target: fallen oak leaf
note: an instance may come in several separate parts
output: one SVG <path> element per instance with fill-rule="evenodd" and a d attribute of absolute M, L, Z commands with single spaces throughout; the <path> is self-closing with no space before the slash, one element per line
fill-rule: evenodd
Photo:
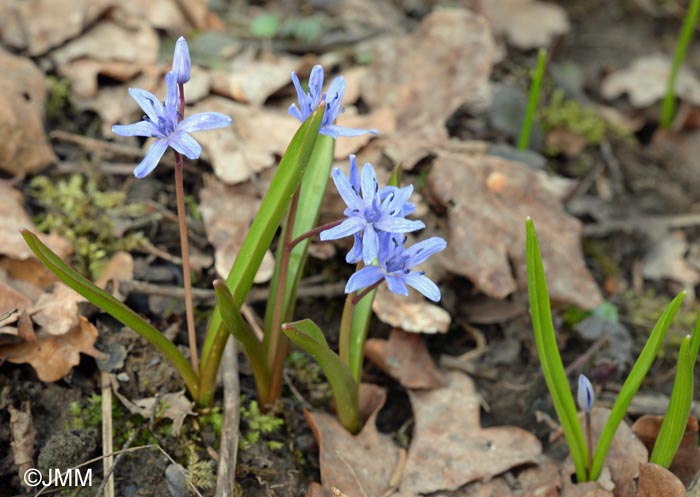
<path fill-rule="evenodd" d="M 636 497 L 686 497 L 685 485 L 672 473 L 666 469 L 658 465 L 651 463 L 642 463 L 639 469 L 639 479 Z"/>
<path fill-rule="evenodd" d="M 395 294 L 382 285 L 378 289 L 372 307 L 379 320 L 390 325 L 410 332 L 431 334 L 447 332 L 451 323 L 451 315 L 442 308 L 428 301 L 416 292 L 412 292 L 407 296 Z"/>
<path fill-rule="evenodd" d="M 533 462 L 538 458 L 542 450 L 539 440 L 531 433 L 520 428 L 507 426 L 503 427 L 481 428 L 479 398 L 472 380 L 461 372 L 451 372 L 446 374 L 447 386 L 439 389 L 423 391 L 408 391 L 415 418 L 415 428 L 398 496 L 405 497 L 433 492 L 454 490 L 475 480 L 488 480 L 514 467 Z"/>
<path fill-rule="evenodd" d="M 527 285 L 524 220 L 529 216 L 537 223 L 551 299 L 558 302 L 571 303 L 585 309 L 592 309 L 602 301 L 601 291 L 585 265 L 580 244 L 581 223 L 564 211 L 561 201 L 571 186 L 569 181 L 548 175 L 542 171 L 535 171 L 520 163 L 488 155 L 471 155 L 446 152 L 439 154 L 428 177 L 428 187 L 436 199 L 447 208 L 449 231 L 447 249 L 436 258 L 449 271 L 469 278 L 482 292 L 491 297 L 502 298 Z"/>
<path fill-rule="evenodd" d="M 36 432 L 33 425 L 30 402 L 24 401 L 19 410 L 15 409 L 12 405 L 7 406 L 10 415 L 11 445 L 14 463 L 18 468 L 18 475 L 21 481 L 25 481 L 23 477 L 26 471 L 34 467 L 34 444 L 36 437 Z"/>
<path fill-rule="evenodd" d="M 40 380 L 46 382 L 57 381 L 66 376 L 80 361 L 80 352 L 95 358 L 103 358 L 104 354 L 93 347 L 98 335 L 98 331 L 86 318 L 79 316 L 78 323 L 65 334 L 57 336 L 39 336 L 35 342 L 26 342 L 19 344 L 0 347 L 0 357 L 4 358 L 9 362 L 17 364 L 28 363 L 35 369 Z"/>

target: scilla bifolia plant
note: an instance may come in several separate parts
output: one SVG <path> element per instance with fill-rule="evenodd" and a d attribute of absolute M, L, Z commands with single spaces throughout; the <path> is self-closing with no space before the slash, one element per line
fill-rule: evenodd
<path fill-rule="evenodd" d="M 224 310 L 215 309 L 197 366 L 195 339 L 190 333 L 190 361 L 156 329 L 132 310 L 70 268 L 32 233 L 23 230 L 24 238 L 37 257 L 65 283 L 96 305 L 141 335 L 153 345 L 171 362 L 183 379 L 192 398 L 201 406 L 209 405 L 213 399 L 215 380 L 228 334 L 221 321 L 221 313 L 227 315 L 227 325 L 241 341 L 253 364 L 261 399 L 268 403 L 274 402 L 273 387 L 275 373 L 281 375 L 281 368 L 270 367 L 284 359 L 284 345 L 268 337 L 262 352 L 247 339 L 252 333 L 238 312 L 253 283 L 253 279 L 285 213 L 290 212 L 285 227 L 285 240 L 291 236 L 292 218 L 301 226 L 312 227 L 315 223 L 324 189 L 329 175 L 334 137 L 368 132 L 364 130 L 349 130 L 335 125 L 334 121 L 340 111 L 345 80 L 337 77 L 327 94 L 322 94 L 323 70 L 319 65 L 313 71 L 308 95 L 303 92 L 295 76 L 294 81 L 300 96 L 300 108 L 294 106 L 302 123 L 287 148 L 264 199 L 244 241 L 226 282 L 231 300 Z M 117 134 L 153 137 L 157 138 L 134 173 L 141 178 L 153 170 L 168 147 L 173 148 L 176 154 L 176 191 L 182 189 L 181 169 L 182 154 L 193 160 L 199 157 L 202 148 L 187 133 L 226 126 L 232 121 L 219 113 L 203 113 L 184 118 L 185 105 L 183 87 L 189 78 L 190 58 L 184 38 L 176 44 L 174 67 L 166 76 L 167 95 L 164 104 L 147 91 L 131 89 L 131 93 L 146 114 L 141 122 L 125 126 L 114 126 Z M 279 336 L 281 332 L 281 319 L 291 314 L 293 300 L 305 256 L 305 244 L 299 243 L 285 256 L 285 270 L 279 269 L 277 298 L 274 305 L 285 305 L 279 315 L 279 325 L 267 328 Z M 183 245 L 183 261 L 187 253 L 184 212 L 178 199 Z M 219 295 L 225 286 L 217 284 Z M 190 273 L 185 262 L 184 274 Z"/>
<path fill-rule="evenodd" d="M 676 296 L 661 315 L 617 396 L 610 415 L 602 431 L 594 451 L 587 448 L 577 411 L 558 349 L 552 321 L 550 303 L 537 236 L 532 220 L 526 219 L 528 286 L 531 316 L 537 349 L 546 383 L 568 444 L 575 468 L 577 481 L 581 482 L 597 480 L 616 431 L 658 352 L 672 320 L 685 296 L 685 291 Z M 674 455 L 678 445 L 674 442 L 676 430 L 681 423 L 684 431 L 687 420 L 688 362 L 691 368 L 690 397 L 692 401 L 692 369 L 700 339 L 700 331 L 697 326 L 692 346 L 689 338 L 684 341 L 679 362 L 683 377 L 676 389 L 684 391 L 670 404 L 667 418 L 673 427 L 664 435 L 669 441 L 668 447 L 673 449 Z M 589 411 L 593 404 L 592 387 L 583 380 L 579 387 L 579 403 L 584 411 Z M 671 450 L 661 449 L 666 455 Z"/>

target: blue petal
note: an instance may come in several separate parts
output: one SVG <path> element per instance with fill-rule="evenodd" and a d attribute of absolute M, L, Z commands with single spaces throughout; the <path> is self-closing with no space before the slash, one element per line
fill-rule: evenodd
<path fill-rule="evenodd" d="M 288 114 L 293 117 L 297 119 L 301 122 L 304 122 L 305 118 L 303 116 L 301 112 L 295 103 L 292 103 L 289 108 L 288 110 Z"/>
<path fill-rule="evenodd" d="M 112 125 L 112 132 L 121 136 L 127 136 L 162 137 L 157 128 L 149 121 L 139 121 L 139 122 L 127 125 Z"/>
<path fill-rule="evenodd" d="M 408 290 L 402 278 L 402 277 L 391 274 L 387 274 L 385 278 L 387 286 L 391 292 L 403 295 L 409 295 Z"/>
<path fill-rule="evenodd" d="M 299 105 L 300 113 L 301 117 L 295 116 L 302 122 L 308 117 L 311 104 L 309 97 L 304 91 L 298 77 L 295 72 L 292 72 L 292 81 L 297 93 L 297 98 Z M 290 105 L 289 113 L 292 114 L 292 108 Z"/>
<path fill-rule="evenodd" d="M 176 76 L 177 83 L 184 84 L 190 80 L 191 64 L 189 49 L 185 38 L 181 36 L 177 41 L 175 47 L 173 60 L 172 71 Z"/>
<path fill-rule="evenodd" d="M 372 264 L 375 259 L 378 259 L 379 242 L 377 234 L 370 223 L 365 228 L 363 235 L 363 260 L 365 264 Z"/>
<path fill-rule="evenodd" d="M 447 245 L 445 240 L 440 237 L 432 237 L 415 244 L 405 250 L 404 255 L 407 257 L 406 262 L 406 267 L 411 268 L 416 266 L 424 261 L 434 254 L 445 249 Z"/>
<path fill-rule="evenodd" d="M 346 256 L 346 262 L 350 264 L 356 264 L 362 260 L 362 236 L 358 233 L 354 233 L 354 242 L 352 247 Z"/>
<path fill-rule="evenodd" d="M 326 109 L 323 120 L 323 126 L 329 126 L 334 122 L 341 110 L 342 99 L 343 97 L 346 85 L 344 78 L 339 76 L 333 80 L 326 94 Z"/>
<path fill-rule="evenodd" d="M 171 72 L 168 72 L 165 77 L 166 83 L 166 96 L 164 110 L 165 115 L 173 124 L 177 124 L 179 115 L 179 102 L 178 87 L 175 73 Z"/>
<path fill-rule="evenodd" d="M 373 285 L 385 277 L 378 266 L 365 266 L 352 275 L 351 276 L 348 281 L 345 288 L 345 293 L 349 293 Z"/>
<path fill-rule="evenodd" d="M 374 197 L 378 190 L 376 175 L 375 171 L 370 163 L 365 163 L 362 170 L 361 177 L 361 186 L 362 198 L 369 203 Z"/>
<path fill-rule="evenodd" d="M 384 216 L 374 224 L 377 229 L 388 232 L 395 233 L 408 233 L 425 228 L 425 224 L 421 221 L 417 220 L 410 220 L 398 217 Z"/>
<path fill-rule="evenodd" d="M 403 279 L 405 283 L 414 288 L 426 297 L 435 302 L 439 301 L 441 297 L 441 293 L 437 285 L 424 275 L 416 272 L 412 272 L 403 276 Z"/>
<path fill-rule="evenodd" d="M 129 88 L 129 93 L 145 113 L 152 121 L 157 123 L 160 117 L 164 115 L 163 107 L 159 100 L 151 93 L 145 90 L 136 88 Z"/>
<path fill-rule="evenodd" d="M 360 179 L 359 170 L 357 166 L 356 157 L 354 154 L 350 154 L 349 157 L 350 164 L 349 175 L 349 179 L 351 186 L 359 196 L 360 190 Z"/>
<path fill-rule="evenodd" d="M 413 193 L 413 185 L 408 186 L 403 188 L 397 188 L 392 192 L 389 193 L 384 200 L 385 204 L 385 208 L 391 213 L 392 211 L 401 212 L 404 205 Z M 393 215 L 398 215 L 396 214 L 390 214 Z"/>
<path fill-rule="evenodd" d="M 329 124 L 320 129 L 320 134 L 321 134 L 337 138 L 341 136 L 350 137 L 358 136 L 369 133 L 370 134 L 378 134 L 377 130 L 371 129 L 361 129 L 351 128 L 340 126 L 333 124 Z"/>
<path fill-rule="evenodd" d="M 320 103 L 324 78 L 324 71 L 322 65 L 315 65 L 311 71 L 308 86 L 308 94 L 310 98 L 310 109 L 313 110 Z"/>
<path fill-rule="evenodd" d="M 170 136 L 169 145 L 178 152 L 184 155 L 191 160 L 199 159 L 202 151 L 201 145 L 193 138 L 189 134 L 179 131 Z"/>
<path fill-rule="evenodd" d="M 138 178 L 143 178 L 152 172 L 158 164 L 168 146 L 167 140 L 163 139 L 158 139 L 150 146 L 144 158 L 138 166 L 134 170 L 134 176 Z"/>
<path fill-rule="evenodd" d="M 357 217 L 352 217 L 345 220 L 338 226 L 325 230 L 320 233 L 320 240 L 323 241 L 340 239 L 358 232 L 362 230 L 364 226 L 364 220 Z"/>
<path fill-rule="evenodd" d="M 350 182 L 343 172 L 338 168 L 334 168 L 332 172 L 332 178 L 338 192 L 341 197 L 348 207 L 352 209 L 361 207 L 362 205 L 361 200 L 357 192 L 353 188 Z"/>
<path fill-rule="evenodd" d="M 227 127 L 232 123 L 232 119 L 228 116 L 217 112 L 205 112 L 203 113 L 198 113 L 187 117 L 178 125 L 178 129 L 187 132 L 194 132 L 220 128 Z"/>

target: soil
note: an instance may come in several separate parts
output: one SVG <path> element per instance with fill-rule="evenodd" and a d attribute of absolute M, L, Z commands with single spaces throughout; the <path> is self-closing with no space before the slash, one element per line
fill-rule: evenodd
<path fill-rule="evenodd" d="M 35 444 L 40 468 L 70 467 L 100 456 L 99 404 L 93 398 L 100 393 L 100 373 L 94 360 L 85 356 L 68 378 L 54 383 L 42 383 L 29 365 L 0 364 L 0 497 L 24 495 L 10 447 L 11 437 L 7 407 L 29 402 L 37 436 Z M 690 173 L 667 147 L 656 146 L 649 140 L 656 125 L 656 115 L 650 115 L 636 136 L 626 139 L 609 138 L 607 147 L 589 146 L 577 157 L 549 156 L 548 169 L 583 182 L 602 161 L 610 171 L 605 176 L 614 193 L 603 197 L 595 186 L 578 197 L 590 207 L 576 212 L 585 223 L 595 221 L 594 213 L 604 212 L 607 220 L 695 212 L 700 195 L 696 175 Z M 624 67 L 633 57 L 654 51 L 671 54 L 681 21 L 658 6 L 655 17 L 639 6 L 664 2 L 571 0 L 558 2 L 567 10 L 572 26 L 570 33 L 558 41 L 554 50 L 556 60 L 572 64 L 581 72 L 577 97 L 588 102 L 601 102 L 597 81 L 612 68 Z M 284 426 L 238 452 L 238 496 L 304 496 L 309 483 L 320 479 L 316 442 L 303 417 L 302 408 L 326 409 L 330 393 L 316 365 L 299 352 L 287 363 L 287 382 L 276 415 L 284 419 Z M 483 399 L 482 425 L 515 425 L 535 433 L 547 446 L 551 428 L 536 414 L 541 411 L 556 419 L 541 374 L 526 306 L 511 316 L 504 307 L 484 323 L 471 323 L 486 339 L 486 349 L 470 363 L 470 372 Z M 601 288 L 611 289 L 606 298 L 618 308 L 620 322 L 628 327 L 637 353 L 662 307 L 681 287 L 668 280 L 638 282 L 638 265 L 653 241 L 640 230 L 622 233 L 612 227 L 607 233 L 584 237 L 588 265 Z M 171 436 L 169 420 L 132 415 L 114 399 L 115 449 L 156 444 L 177 462 L 185 465 L 192 454 L 209 465 L 213 479 L 215 465 L 211 455 L 220 449 L 215 423 L 191 416 L 186 419 L 180 436 Z M 132 400 L 185 389 L 172 368 L 143 340 L 103 314 L 95 313 L 92 319 L 100 329 L 99 350 L 114 345 L 123 348 L 125 356 L 119 383 L 120 393 Z M 436 362 L 444 354 L 457 355 L 474 350 L 478 343 L 465 327 L 471 318 L 468 309 L 482 298 L 468 281 L 458 278 L 442 282 L 443 306 L 454 319 L 448 334 L 424 337 Z M 117 471 L 116 494 L 124 497 L 172 495 L 164 475 L 170 462 L 159 449 L 145 448 L 126 453 Z M 410 442 L 413 424 L 408 396 L 403 388 L 370 364 L 365 365 L 364 380 L 387 388 L 388 399 L 378 418 L 378 428 L 405 448 Z M 184 329 L 184 310 L 179 300 L 131 292 L 127 304 L 151 320 L 158 329 Z M 125 176 L 100 177 L 101 184 L 129 191 L 128 201 L 149 198 L 165 199 L 168 211 L 176 212 L 166 175 L 143 187 Z M 147 254 L 135 253 L 136 265 L 135 280 L 171 285 L 181 284 L 180 267 Z M 571 308 L 557 308 L 555 318 L 565 365 L 579 359 L 593 343 L 576 333 L 570 323 Z M 484 116 L 460 111 L 450 123 L 450 132 L 455 137 L 506 142 L 513 139 L 487 128 Z M 527 89 L 526 67 L 532 67 L 535 53 L 510 50 L 494 72 L 493 79 Z M 321 299 L 303 299 L 296 314 L 329 325 L 324 329 L 335 330 L 342 303 L 340 295 Z M 671 392 L 674 346 L 669 346 L 664 358 L 656 363 L 642 388 L 642 393 Z M 152 244 L 172 254 L 180 253 L 176 223 L 163 218 L 147 227 L 145 234 Z M 605 391 L 614 392 L 624 378 L 625 366 L 609 356 L 595 354 L 585 362 L 598 368 Z M 309 274 L 348 275 L 340 255 L 329 261 L 310 261 Z M 240 355 L 242 403 L 246 406 L 256 397 L 249 366 Z M 84 113 L 71 122 L 51 122 L 52 129 L 95 130 L 95 115 Z M 435 2 L 415 0 L 403 12 L 405 25 L 410 25 L 429 12 Z M 211 255 L 201 220 L 192 220 L 193 251 Z M 93 496 L 102 479 L 102 463 L 98 461 L 86 466 L 93 469 L 93 487 L 78 490 L 70 495 Z M 196 200 L 203 185 L 198 172 L 186 172 L 187 193 Z M 210 266 L 196 276 L 195 286 L 210 289 L 215 272 Z M 198 306 L 198 329 L 203 333 L 211 308 L 210 303 Z M 685 230 L 691 250 L 698 247 L 700 229 L 691 226 Z M 390 328 L 374 319 L 370 336 L 387 337 Z M 56 152 L 63 157 L 83 158 L 81 149 L 63 146 Z M 700 49 L 688 51 L 688 66 L 700 69 Z M 614 104 L 620 111 L 637 113 L 622 99 Z M 521 292 L 506 299 L 515 307 L 524 297 Z M 182 347 L 187 340 L 183 330 L 173 338 Z M 42 207 L 28 200 L 30 212 L 40 212 Z M 200 487 L 203 495 L 214 495 L 204 482 Z M 698 305 L 692 304 L 682 312 L 688 317 Z M 17 184 L 27 192 L 30 177 Z M 57 178 L 64 174 L 55 168 L 47 173 Z M 249 429 L 244 415 L 240 433 Z M 670 334 L 679 334 L 682 327 L 674 325 Z M 278 2 L 272 2 L 266 7 L 273 12 Z M 222 405 L 220 390 L 214 405 Z M 279 442 L 279 448 L 270 448 L 269 442 Z"/>

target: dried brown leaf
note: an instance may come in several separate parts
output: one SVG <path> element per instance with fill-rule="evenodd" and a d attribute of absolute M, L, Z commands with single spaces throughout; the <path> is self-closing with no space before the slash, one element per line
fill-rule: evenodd
<path fill-rule="evenodd" d="M 0 74 L 0 134 L 3 138 L 0 142 L 0 169 L 19 177 L 42 170 L 53 162 L 55 157 L 44 131 L 43 122 L 43 111 L 45 88 L 45 79 L 43 73 L 29 59 L 13 55 L 0 48 L 0 67 L 4 68 Z"/>
<path fill-rule="evenodd" d="M 376 425 L 376 415 L 384 404 L 385 394 L 376 395 L 377 390 L 375 386 L 372 405 L 365 405 L 363 409 L 371 412 L 362 430 L 354 436 L 347 432 L 334 417 L 325 413 L 313 413 L 305 410 L 305 416 L 319 445 L 319 457 L 322 485 L 312 485 L 309 494 L 335 496 L 334 488 L 352 497 L 370 497 L 381 496 L 388 489 L 391 476 L 398 460 L 398 451 L 391 438 L 378 432 Z"/>
<path fill-rule="evenodd" d="M 686 235 L 682 230 L 675 230 L 659 236 L 642 261 L 642 275 L 646 278 L 654 280 L 669 279 L 682 284 L 687 288 L 693 288 L 700 280 L 700 272 L 696 269 L 684 258 L 689 246 Z"/>
<path fill-rule="evenodd" d="M 602 81 L 601 90 L 602 95 L 608 99 L 614 99 L 626 93 L 632 105 L 640 108 L 649 106 L 659 101 L 664 97 L 671 70 L 671 60 L 669 56 L 656 54 L 642 56 L 634 61 L 630 67 L 612 72 Z M 675 95 L 679 98 L 696 105 L 700 105 L 700 81 L 689 71 L 681 66 L 676 82 Z"/>
<path fill-rule="evenodd" d="M 164 30 L 174 33 L 189 33 L 193 28 L 201 29 L 205 26 L 208 12 L 207 0 L 190 0 L 183 2 L 176 0 L 150 0 L 146 3 L 142 0 L 120 0 L 118 4 L 118 17 L 124 16 L 128 18 L 145 18 L 151 26 L 157 29 Z"/>
<path fill-rule="evenodd" d="M 641 463 L 639 470 L 639 479 L 637 497 L 686 497 L 685 485 L 672 473 L 666 469 L 658 465 L 651 463 Z"/>
<path fill-rule="evenodd" d="M 509 496 L 526 497 L 560 497 L 558 489 L 561 485 L 561 479 L 559 473 L 559 465 L 553 460 L 541 457 L 536 466 L 529 467 L 517 473 L 516 479 L 499 476 L 488 482 L 476 482 L 469 484 L 459 491 L 459 497 L 505 497 Z"/>
<path fill-rule="evenodd" d="M 258 211 L 261 200 L 249 185 L 242 185 L 228 186 L 216 182 L 211 185 L 202 189 L 200 195 L 200 209 L 207 234 L 207 238 L 215 249 L 215 265 L 218 275 L 223 278 L 227 277 L 250 226 Z M 267 281 L 273 276 L 275 260 L 269 249 L 265 254 L 263 261 L 255 277 L 255 283 L 261 283 Z"/>
<path fill-rule="evenodd" d="M 132 414 L 136 414 L 148 419 L 152 416 L 154 412 L 161 418 L 167 418 L 172 420 L 172 432 L 173 436 L 179 436 L 185 418 L 189 415 L 196 414 L 193 410 L 193 404 L 187 397 L 184 390 L 176 392 L 166 393 L 160 396 L 141 399 L 132 401 L 117 391 L 117 386 L 113 380 L 113 391 L 122 403 Z"/>
<path fill-rule="evenodd" d="M 584 262 L 580 245 L 581 222 L 564 212 L 560 199 L 570 186 L 568 181 L 552 177 L 541 171 L 535 171 L 522 164 L 492 156 L 467 155 L 445 153 L 439 155 L 428 178 L 428 186 L 439 201 L 447 207 L 449 230 L 447 250 L 437 258 L 448 271 L 468 277 L 486 296 L 502 298 L 527 284 L 525 249 L 525 218 L 530 215 L 536 225 L 551 298 L 555 301 L 573 303 L 582 308 L 593 308 L 601 302 L 601 293 Z M 513 266 L 515 274 L 510 273 Z"/>
<path fill-rule="evenodd" d="M 104 357 L 102 353 L 94 348 L 93 345 L 98 335 L 97 329 L 85 318 L 80 315 L 78 324 L 66 333 L 59 336 L 40 336 L 36 342 L 26 342 L 19 344 L 0 347 L 0 357 L 4 357 L 8 361 L 15 364 L 28 363 L 35 369 L 40 380 L 47 382 L 58 381 L 69 373 L 73 367 L 80 362 L 80 352 L 96 358 Z"/>
<path fill-rule="evenodd" d="M 381 321 L 390 325 L 407 331 L 419 333 L 444 333 L 448 331 L 451 321 L 449 313 L 439 306 L 429 302 L 416 292 L 412 292 L 407 296 L 399 295 L 391 292 L 384 286 L 379 286 L 371 308 Z"/>
<path fill-rule="evenodd" d="M 437 10 L 426 16 L 412 34 L 392 40 L 382 46 L 362 84 L 362 97 L 374 110 L 386 105 L 395 111 L 397 120 L 397 132 L 384 138 L 390 156 L 395 160 L 403 162 L 405 168 L 410 169 L 423 157 L 447 142 L 446 120 L 463 104 L 478 97 L 487 85 L 495 52 L 495 47 L 489 27 L 484 18 L 462 9 Z"/>
<path fill-rule="evenodd" d="M 0 36 L 4 43 L 17 49 L 27 50 L 30 55 L 35 56 L 42 55 L 52 48 L 58 46 L 80 34 L 86 27 L 90 25 L 105 12 L 107 8 L 117 2 L 113 0 L 6 0 L 0 4 Z"/>
<path fill-rule="evenodd" d="M 462 373 L 450 372 L 447 376 L 448 386 L 439 389 L 426 391 L 409 391 L 415 418 L 414 434 L 400 486 L 399 496 L 404 496 L 456 489 L 474 480 L 487 480 L 514 467 L 535 461 L 542 451 L 540 441 L 529 432 L 517 427 L 504 427 L 480 428 L 480 402 L 473 381 Z"/>
<path fill-rule="evenodd" d="M 404 387 L 412 389 L 433 389 L 444 385 L 444 378 L 436 366 L 428 351 L 423 339 L 420 335 L 406 332 L 397 328 L 393 328 L 388 340 L 378 339 L 368 339 L 365 345 L 365 353 L 368 359 L 375 363 L 378 367 L 394 378 Z"/>
<path fill-rule="evenodd" d="M 215 93 L 231 98 L 244 103 L 249 103 L 255 106 L 261 106 L 268 97 L 289 84 L 291 72 L 298 70 L 299 61 L 297 57 L 279 56 L 274 61 L 264 60 L 255 60 L 248 57 L 240 56 L 235 59 L 228 71 L 213 71 L 213 89 Z"/>
<path fill-rule="evenodd" d="M 233 127 L 217 130 L 212 130 L 205 133 L 197 134 L 196 138 L 202 145 L 204 150 L 203 157 L 210 161 L 218 178 L 229 184 L 242 183 L 253 175 L 275 164 L 278 156 L 282 155 L 299 125 L 298 121 L 284 113 L 270 111 L 242 105 L 220 97 L 208 97 L 192 107 L 191 113 L 216 110 L 232 117 Z"/>
<path fill-rule="evenodd" d="M 336 121 L 338 125 L 352 128 L 377 130 L 380 136 L 391 134 L 396 130 L 396 117 L 393 110 L 388 107 L 381 107 L 368 114 L 353 114 L 347 111 L 339 116 Z M 353 139 L 337 140 L 333 156 L 337 159 L 347 159 L 349 155 L 356 152 L 362 148 L 375 137 L 371 134 L 365 134 Z"/>
<path fill-rule="evenodd" d="M 680 445 L 669 469 L 674 474 L 682 481 L 685 486 L 689 486 L 700 470 L 700 448 L 698 448 L 696 441 L 698 435 L 699 427 L 697 418 L 691 416 L 688 421 L 685 432 Z M 657 438 L 663 420 L 663 416 L 644 415 L 636 420 L 632 427 L 633 432 L 644 444 L 650 453 L 653 449 L 654 444 Z"/>
<path fill-rule="evenodd" d="M 31 411 L 31 407 L 28 401 L 22 403 L 20 411 L 16 409 L 11 405 L 7 407 L 10 415 L 10 427 L 12 440 L 11 442 L 12 454 L 15 464 L 18 468 L 18 473 L 20 481 L 24 481 L 23 477 L 26 471 L 34 466 L 34 444 L 36 437 L 36 432 L 33 426 Z"/>
<path fill-rule="evenodd" d="M 46 293 L 40 297 L 33 307 L 32 311 L 32 315 L 34 322 L 42 326 L 43 330 L 52 335 L 62 335 L 66 333 L 78 323 L 78 304 L 87 300 L 65 284 L 58 282 L 54 287 L 52 293 Z"/>
<path fill-rule="evenodd" d="M 481 10 L 490 22 L 495 33 L 504 35 L 512 46 L 522 49 L 529 49 L 547 46 L 558 36 L 568 33 L 570 26 L 566 12 L 562 7 L 553 3 L 530 0 L 480 0 Z"/>

